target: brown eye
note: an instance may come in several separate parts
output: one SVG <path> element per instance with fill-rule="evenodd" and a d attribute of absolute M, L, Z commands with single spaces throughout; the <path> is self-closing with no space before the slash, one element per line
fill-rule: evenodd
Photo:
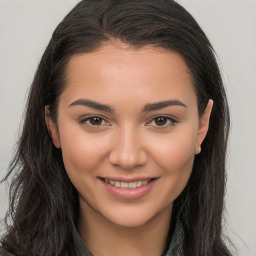
<path fill-rule="evenodd" d="M 151 119 L 151 121 L 146 124 L 152 126 L 153 126 L 157 128 L 167 128 L 173 126 L 178 123 L 178 121 L 172 117 L 170 116 L 157 116 Z"/>
<path fill-rule="evenodd" d="M 79 120 L 80 125 L 81 124 L 84 124 L 88 126 L 97 127 L 101 126 L 108 125 L 108 123 L 105 119 L 98 116 L 88 116 L 90 117 L 85 117 Z"/>
<path fill-rule="evenodd" d="M 98 126 L 102 124 L 103 123 L 103 119 L 99 117 L 92 117 L 88 119 L 89 123 L 92 125 Z"/>
<path fill-rule="evenodd" d="M 163 126 L 167 124 L 168 120 L 167 118 L 163 116 L 160 116 L 156 118 L 155 117 L 154 121 L 157 126 Z"/>

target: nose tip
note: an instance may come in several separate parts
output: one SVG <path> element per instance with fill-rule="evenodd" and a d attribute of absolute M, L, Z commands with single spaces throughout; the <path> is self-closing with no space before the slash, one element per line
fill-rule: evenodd
<path fill-rule="evenodd" d="M 135 136 L 118 136 L 116 140 L 109 156 L 109 161 L 110 159 L 111 164 L 120 166 L 124 169 L 129 170 L 137 166 L 141 166 L 145 164 L 147 162 L 148 158 L 145 148 L 143 146 L 142 140 Z"/>
<path fill-rule="evenodd" d="M 110 155 L 110 162 L 115 165 L 117 165 L 123 168 L 124 169 L 129 170 L 137 166 L 141 166 L 145 164 L 147 161 L 147 155 L 142 149 L 139 153 L 138 150 L 136 153 L 135 151 L 128 153 L 127 151 L 119 152 L 116 150 L 114 151 L 112 151 Z"/>

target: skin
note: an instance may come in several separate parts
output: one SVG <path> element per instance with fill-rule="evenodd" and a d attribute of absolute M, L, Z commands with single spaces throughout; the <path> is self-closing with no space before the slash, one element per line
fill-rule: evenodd
<path fill-rule="evenodd" d="M 149 46 L 134 49 L 120 42 L 110 42 L 94 52 L 73 56 L 68 65 L 66 87 L 59 99 L 57 126 L 50 118 L 48 109 L 46 106 L 46 123 L 54 144 L 57 148 L 61 148 L 67 174 L 79 193 L 80 210 L 77 228 L 81 236 L 94 255 L 161 255 L 165 247 L 165 243 L 170 224 L 173 202 L 180 194 L 186 185 L 191 173 L 195 154 L 200 153 L 201 145 L 207 133 L 212 104 L 210 100 L 203 115 L 199 118 L 197 104 L 197 100 L 189 70 L 181 56 L 176 52 Z M 134 200 L 126 200 L 115 197 L 108 192 L 99 177 L 115 179 L 132 179 L 139 180 L 149 178 L 156 178 L 152 187 L 146 195 Z M 166 106 L 156 110 L 142 111 L 146 105 L 170 100 L 184 104 L 186 106 L 176 105 Z M 100 110 L 81 104 L 81 98 L 110 106 L 111 112 Z M 91 116 L 101 117 L 94 121 Z M 164 116 L 160 121 L 158 116 Z"/>

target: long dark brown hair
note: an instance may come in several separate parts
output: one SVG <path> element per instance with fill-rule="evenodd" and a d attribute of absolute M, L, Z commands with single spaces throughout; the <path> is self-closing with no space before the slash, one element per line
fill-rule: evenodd
<path fill-rule="evenodd" d="M 222 256 L 231 255 L 223 242 L 222 231 L 223 206 L 225 187 L 225 164 L 227 141 L 229 129 L 229 114 L 227 102 L 222 80 L 213 49 L 205 34 L 191 15 L 182 7 L 173 0 L 84 0 L 79 3 L 63 20 L 56 29 L 43 55 L 33 81 L 27 103 L 24 124 L 17 151 L 5 179 L 15 173 L 10 192 L 11 199 L 9 212 L 7 216 L 7 231 L 1 240 L 2 246 L 14 254 L 23 256 L 36 255 L 74 255 L 72 232 L 75 227 L 79 208 L 78 195 L 67 175 L 62 160 L 61 150 L 55 148 L 46 128 L 44 110 L 46 105 L 49 106 L 51 117 L 56 120 L 58 109 L 58 98 L 65 87 L 66 68 L 70 58 L 76 54 L 89 52 L 99 49 L 103 43 L 112 40 L 119 40 L 133 47 L 141 47 L 147 45 L 151 45 L 180 52 L 190 70 L 195 91 L 197 95 L 199 114 L 203 113 L 209 98 L 214 101 L 208 133 L 202 145 L 202 151 L 195 158 L 192 174 L 186 187 L 180 196 L 174 201 L 174 210 L 179 213 L 179 217 L 184 229 L 184 239 L 183 256 Z"/>

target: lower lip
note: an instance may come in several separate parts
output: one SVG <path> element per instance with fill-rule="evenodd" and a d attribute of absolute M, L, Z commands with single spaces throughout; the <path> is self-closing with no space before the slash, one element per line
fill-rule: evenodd
<path fill-rule="evenodd" d="M 145 196 L 151 191 L 157 180 L 157 179 L 154 180 L 140 187 L 136 188 L 128 189 L 130 188 L 122 188 L 116 187 L 112 185 L 107 183 L 100 179 L 101 183 L 103 184 L 105 188 L 110 194 L 116 198 L 123 200 L 134 200 L 139 199 Z"/>

